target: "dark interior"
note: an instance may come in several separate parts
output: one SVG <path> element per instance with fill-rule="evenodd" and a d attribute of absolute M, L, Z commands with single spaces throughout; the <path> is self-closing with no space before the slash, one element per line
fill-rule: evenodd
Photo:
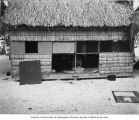
<path fill-rule="evenodd" d="M 77 55 L 77 61 L 77 67 L 80 66 L 78 67 L 89 68 L 97 68 L 99 64 L 99 55 L 97 54 L 79 54 L 81 55 Z M 78 62 L 78 61 L 82 61 L 80 62 Z M 79 64 L 78 65 L 78 63 L 79 63 Z"/>
<path fill-rule="evenodd" d="M 100 52 L 112 52 L 112 47 L 111 49 L 112 43 L 112 41 L 101 41 L 100 44 Z"/>
<path fill-rule="evenodd" d="M 38 53 L 38 42 L 36 41 L 26 41 L 25 44 L 25 52 L 28 53 Z"/>
<path fill-rule="evenodd" d="M 77 53 L 87 53 L 98 52 L 98 42 L 96 41 L 84 41 L 86 42 L 82 41 L 78 41 L 80 42 L 77 42 Z"/>
<path fill-rule="evenodd" d="M 53 54 L 52 61 L 52 69 L 56 71 L 54 72 L 61 72 L 65 70 L 72 70 L 74 68 L 75 64 L 75 55 L 73 54 Z M 76 66 L 79 67 L 86 68 L 84 69 L 91 68 L 97 68 L 99 64 L 99 54 L 78 54 L 77 57 L 76 62 Z"/>
<path fill-rule="evenodd" d="M 139 70 L 139 61 L 137 62 L 136 63 L 133 68 L 136 70 Z"/>
<path fill-rule="evenodd" d="M 72 70 L 74 61 L 74 54 L 53 54 L 52 59 L 52 70 L 55 70 L 55 72 L 61 72 L 65 70 Z"/>
<path fill-rule="evenodd" d="M 129 41 L 115 41 L 117 42 L 109 41 L 101 41 L 100 44 L 100 52 L 129 52 L 130 50 Z"/>

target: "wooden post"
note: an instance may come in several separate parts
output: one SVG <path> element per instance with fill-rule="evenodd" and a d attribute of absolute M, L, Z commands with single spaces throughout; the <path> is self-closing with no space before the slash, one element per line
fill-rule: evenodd
<path fill-rule="evenodd" d="M 130 35 L 131 36 L 130 39 L 132 40 L 130 41 L 130 51 L 131 51 L 133 58 L 133 67 L 134 67 L 134 58 L 135 58 L 135 53 L 134 53 L 134 34 L 135 34 L 135 24 L 133 23 L 131 24 L 131 28 L 130 31 L 131 32 Z M 135 76 L 133 75 L 133 70 L 132 70 L 132 79 Z M 132 68 L 132 69 L 134 69 Z"/>
<path fill-rule="evenodd" d="M 131 24 L 131 28 L 130 33 L 131 31 L 130 36 L 131 34 L 130 39 L 131 39 L 130 44 L 130 49 L 132 53 L 134 50 L 133 46 L 134 47 L 133 45 L 134 41 L 134 34 L 133 36 L 134 32 L 133 34 L 134 28 L 133 24 Z"/>
<path fill-rule="evenodd" d="M 3 1 L 0 0 L 0 33 L 1 31 L 2 26 L 1 13 L 1 2 Z"/>

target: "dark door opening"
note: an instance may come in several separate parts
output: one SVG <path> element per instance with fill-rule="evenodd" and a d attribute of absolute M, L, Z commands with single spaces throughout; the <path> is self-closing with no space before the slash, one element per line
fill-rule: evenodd
<path fill-rule="evenodd" d="M 52 71 L 57 73 L 59 72 L 70 73 L 74 73 L 74 72 L 78 73 L 82 73 L 88 71 L 92 71 L 97 69 L 98 72 L 99 60 L 99 54 L 98 45 L 99 45 L 97 41 L 79 41 L 74 44 L 74 45 L 73 47 L 73 43 L 71 49 L 67 52 L 69 53 L 65 53 L 64 54 L 65 50 L 59 51 L 63 53 L 60 53 L 56 51 L 52 56 Z M 69 52 L 72 50 L 72 53 Z M 60 46 L 59 50 L 61 48 Z M 69 46 L 69 43 L 68 44 Z"/>
<path fill-rule="evenodd" d="M 139 61 L 137 62 L 136 62 L 133 68 L 136 70 L 139 70 Z"/>
<path fill-rule="evenodd" d="M 84 69 L 91 68 L 98 68 L 99 62 L 99 55 L 97 54 L 81 54 L 77 55 L 77 68 L 78 66 L 81 67 L 86 68 Z M 78 61 L 81 61 L 79 62 L 81 66 L 80 66 L 79 66 Z"/>
<path fill-rule="evenodd" d="M 80 72 L 84 72 L 88 71 L 89 72 L 98 71 L 99 61 L 99 54 L 77 54 L 76 56 L 76 60 L 75 59 L 75 54 L 53 54 L 52 61 L 52 70 L 56 73 L 64 72 L 64 73 L 68 71 L 72 71 L 74 73 L 75 68 L 76 68 L 78 69 L 78 73 L 80 70 Z M 76 64 L 75 64 L 75 60 L 76 62 Z M 76 65 L 77 66 L 76 67 L 74 66 Z"/>
<path fill-rule="evenodd" d="M 63 72 L 65 70 L 72 70 L 74 61 L 74 54 L 53 54 L 52 59 L 52 70 L 54 70 L 56 72 Z"/>

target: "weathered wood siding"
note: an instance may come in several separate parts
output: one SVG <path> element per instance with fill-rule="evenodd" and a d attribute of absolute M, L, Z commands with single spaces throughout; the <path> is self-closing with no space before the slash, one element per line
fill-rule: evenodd
<path fill-rule="evenodd" d="M 11 47 L 11 53 L 14 54 L 25 54 L 25 42 L 12 42 L 10 43 Z"/>
<path fill-rule="evenodd" d="M 38 42 L 38 53 L 41 54 L 52 54 L 52 42 Z"/>
<path fill-rule="evenodd" d="M 12 68 L 13 76 L 19 76 L 19 62 L 22 61 L 29 61 L 36 60 L 40 60 L 41 66 L 41 71 L 42 75 L 45 74 L 49 74 L 47 73 L 51 72 L 51 63 L 52 59 L 51 61 L 52 56 L 50 55 L 35 55 L 31 54 L 33 55 L 11 55 L 12 61 Z"/>
<path fill-rule="evenodd" d="M 112 32 L 99 31 L 69 32 L 60 31 L 55 32 L 35 31 L 12 31 L 14 32 L 10 32 L 11 46 L 11 53 L 12 67 L 13 75 L 15 76 L 19 76 L 19 62 L 21 61 L 25 61 L 40 60 L 41 64 L 41 68 L 42 76 L 51 72 L 52 68 L 52 54 L 59 53 L 75 53 L 75 46 L 74 42 L 77 41 L 99 41 L 120 40 L 128 40 L 129 38 L 127 34 L 121 31 L 110 31 Z M 98 51 L 99 57 L 99 73 L 102 74 L 126 73 L 131 73 L 133 68 L 133 56 L 131 53 L 125 52 L 127 53 L 119 52 L 115 53 L 111 52 L 102 52 Z M 33 54 L 27 53 L 26 55 L 25 50 L 25 41 L 38 41 L 38 53 Z"/>
<path fill-rule="evenodd" d="M 95 40 L 99 41 L 114 40 L 126 40 L 128 39 L 127 34 L 121 31 L 111 31 L 107 32 L 103 31 L 91 31 L 81 32 L 83 31 L 77 32 L 72 31 L 74 32 L 69 31 L 71 32 L 64 31 L 66 32 L 62 31 L 61 33 L 60 31 L 54 32 L 37 31 L 13 31 L 11 32 L 10 33 L 11 39 L 14 41 L 93 41 L 91 40 L 97 41 Z"/>
<path fill-rule="evenodd" d="M 75 53 L 75 48 L 74 44 L 76 43 L 73 42 L 53 42 L 53 53 Z"/>
<path fill-rule="evenodd" d="M 119 73 L 131 73 L 133 69 L 133 54 L 129 53 L 118 53 L 120 52 L 115 53 L 111 53 L 105 52 L 107 53 L 100 53 L 99 56 L 99 73 L 104 74 Z"/>

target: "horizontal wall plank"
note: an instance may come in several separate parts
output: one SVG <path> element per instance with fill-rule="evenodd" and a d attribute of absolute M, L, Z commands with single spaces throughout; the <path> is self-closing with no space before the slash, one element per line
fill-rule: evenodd
<path fill-rule="evenodd" d="M 56 31 L 52 32 L 40 31 L 12 31 L 14 32 L 10 32 L 10 39 L 14 41 L 77 41 L 75 40 L 79 41 L 94 40 L 100 41 L 111 40 L 126 40 L 128 39 L 127 34 L 121 31 L 107 31 L 109 32 L 103 31 L 82 31 L 84 32 L 78 31 L 79 32 L 71 31 Z"/>
<path fill-rule="evenodd" d="M 133 60 L 129 60 L 117 61 L 104 61 L 100 60 L 99 63 L 100 64 L 118 64 L 116 65 L 121 64 L 133 64 Z"/>
<path fill-rule="evenodd" d="M 129 53 L 125 54 L 127 53 L 118 53 L 120 54 L 116 53 L 111 54 L 113 53 L 104 53 L 106 54 L 100 53 L 99 57 L 100 61 L 129 61 L 127 60 L 132 61 L 133 61 L 133 55 Z"/>
<path fill-rule="evenodd" d="M 40 62 L 51 62 L 51 59 L 12 59 L 12 63 L 24 61 L 31 61 L 40 60 Z"/>
<path fill-rule="evenodd" d="M 126 68 L 127 67 L 123 68 L 120 68 L 116 67 L 118 68 L 99 68 L 100 71 L 116 71 L 120 72 L 125 71 L 130 71 L 134 69 L 132 67 Z"/>
<path fill-rule="evenodd" d="M 41 76 L 44 75 L 49 75 L 51 73 L 48 71 L 44 71 L 42 72 L 41 70 Z M 19 76 L 21 74 L 18 72 L 13 72 L 13 76 Z"/>
<path fill-rule="evenodd" d="M 51 58 L 51 55 L 43 55 L 35 54 L 37 55 L 32 54 L 30 55 L 11 55 L 12 58 L 21 59 L 46 59 L 49 58 L 47 59 Z"/>
<path fill-rule="evenodd" d="M 96 41 L 100 41 L 113 40 L 118 40 L 116 39 L 121 40 L 127 40 L 129 39 L 125 36 L 117 36 L 119 35 L 111 36 L 101 36 L 97 35 L 99 36 L 11 36 L 10 40 L 11 39 L 13 41 L 92 41 L 92 40 Z"/>
<path fill-rule="evenodd" d="M 101 74 L 105 74 L 108 73 L 106 74 L 117 73 L 132 73 L 133 69 L 120 69 L 114 70 L 104 69 L 100 69 L 99 73 Z"/>
<path fill-rule="evenodd" d="M 13 36 L 18 36 L 16 35 L 25 36 L 78 36 L 82 35 L 86 36 L 93 35 L 93 36 L 98 35 L 96 36 L 100 35 L 105 36 L 109 36 L 113 35 L 122 36 L 126 35 L 126 33 L 122 31 L 102 31 L 98 30 L 88 31 L 59 31 L 61 30 L 55 31 L 49 31 L 51 32 L 46 31 L 42 30 L 44 31 L 10 31 L 10 35 Z"/>
<path fill-rule="evenodd" d="M 47 66 L 41 66 L 41 70 L 47 69 L 51 69 L 51 65 Z M 19 70 L 19 66 L 12 66 L 12 69 L 15 70 Z"/>
<path fill-rule="evenodd" d="M 105 63 L 101 63 L 100 62 L 99 67 L 124 67 L 133 66 L 133 63 L 132 62 L 128 63 L 129 62 L 125 63 L 126 62 L 120 63 L 116 63 L 118 62 L 114 63 L 108 63 L 110 62 L 107 63 L 103 62 Z"/>
<path fill-rule="evenodd" d="M 127 52 L 100 52 L 99 56 L 100 58 L 103 57 L 101 58 L 106 57 L 133 57 L 133 53 Z"/>
<path fill-rule="evenodd" d="M 112 58 L 108 57 L 110 58 L 101 58 L 100 61 L 133 61 L 133 58 L 127 57 L 110 57 Z"/>
<path fill-rule="evenodd" d="M 100 74 L 118 74 L 127 73 L 131 74 L 132 72 L 132 70 L 128 70 L 116 71 L 108 71 L 104 70 L 106 71 L 100 71 Z"/>
<path fill-rule="evenodd" d="M 47 66 L 51 65 L 51 60 L 47 61 L 42 61 L 40 60 L 41 67 L 42 66 Z M 18 66 L 20 62 L 20 60 L 13 60 L 12 62 L 12 66 Z"/>
<path fill-rule="evenodd" d="M 133 69 L 133 67 L 131 66 L 127 66 L 121 67 L 117 66 L 113 67 L 115 66 L 111 67 L 100 67 L 100 69 L 107 70 L 124 70 Z"/>

